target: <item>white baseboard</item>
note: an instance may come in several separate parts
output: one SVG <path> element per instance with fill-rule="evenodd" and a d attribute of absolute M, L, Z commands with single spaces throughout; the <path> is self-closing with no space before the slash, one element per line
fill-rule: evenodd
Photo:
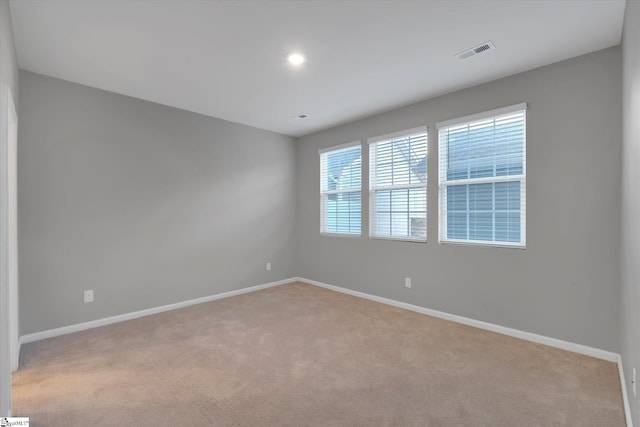
<path fill-rule="evenodd" d="M 612 362 L 617 362 L 619 358 L 619 354 L 608 351 L 566 341 L 519 330 L 498 325 L 431 309 L 365 293 L 320 282 L 298 277 L 298 281 L 358 297 L 428 315 L 494 332 L 530 341 L 573 352 L 590 356 Z"/>
<path fill-rule="evenodd" d="M 622 358 L 619 354 L 617 363 L 618 367 L 619 378 L 621 386 L 626 422 L 627 427 L 632 427 L 633 425 L 631 414 L 630 406 L 628 396 L 626 382 L 623 367 L 623 363 Z"/>
<path fill-rule="evenodd" d="M 538 343 L 616 363 L 618 368 L 626 422 L 627 427 L 633 427 L 622 361 L 620 354 L 566 341 L 519 330 L 477 320 L 406 303 L 357 291 L 304 278 L 299 277 L 295 280 L 353 296 L 362 298 L 400 308 L 463 324 L 533 342 Z"/>
<path fill-rule="evenodd" d="M 581 354 L 616 363 L 618 367 L 627 427 L 633 427 L 621 355 L 612 352 L 566 341 L 519 330 L 448 313 L 369 294 L 300 277 L 295 277 L 281 280 L 181 302 L 77 324 L 43 331 L 26 335 L 20 337 L 20 345 L 40 340 L 98 327 L 203 303 L 261 290 L 298 281 L 331 290 L 423 314 L 529 341 Z"/>
<path fill-rule="evenodd" d="M 290 278 L 263 284 L 244 288 L 180 302 L 152 308 L 82 323 L 62 327 L 20 336 L 20 343 L 24 344 L 45 339 L 94 328 L 151 315 L 172 310 L 221 299 L 265 289 L 293 282 L 297 280 L 296 278 Z"/>
<path fill-rule="evenodd" d="M 365 293 L 300 277 L 295 277 L 244 288 L 171 304 L 105 318 L 24 335 L 20 337 L 20 344 L 27 343 L 120 322 L 207 302 L 243 294 L 298 281 L 350 295 L 447 320 L 510 336 L 593 357 L 616 363 L 620 360 L 620 355 L 612 352 L 566 341 L 536 334 L 456 315 Z"/>
<path fill-rule="evenodd" d="M 15 350 L 11 350 L 16 352 L 17 353 L 13 355 L 13 357 L 11 361 L 11 371 L 12 373 L 16 371 L 19 367 L 19 360 L 22 342 L 20 338 L 18 338 L 17 347 Z"/>

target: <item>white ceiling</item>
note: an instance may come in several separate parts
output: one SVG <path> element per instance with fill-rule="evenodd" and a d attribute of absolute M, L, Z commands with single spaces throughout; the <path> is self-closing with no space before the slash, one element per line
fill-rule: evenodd
<path fill-rule="evenodd" d="M 19 68 L 288 135 L 299 136 L 466 87 L 619 44 L 621 40 L 625 0 L 517 0 L 311 1 L 101 0 L 11 0 Z M 453 55 L 491 39 L 498 48 L 463 61 Z M 308 61 L 299 69 L 292 69 L 285 60 L 290 51 L 304 51 Z M 309 116 L 305 119 L 292 118 L 302 113 Z"/>

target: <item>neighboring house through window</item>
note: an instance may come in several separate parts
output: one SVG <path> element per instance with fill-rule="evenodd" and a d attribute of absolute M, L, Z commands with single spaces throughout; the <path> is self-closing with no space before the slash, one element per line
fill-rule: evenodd
<path fill-rule="evenodd" d="M 369 144 L 370 192 L 370 237 L 420 241 L 426 241 L 427 146 L 427 127 L 421 127 L 368 139 Z"/>
<path fill-rule="evenodd" d="M 439 123 L 439 240 L 443 242 L 521 247 L 526 245 L 526 103 Z"/>
<path fill-rule="evenodd" d="M 320 151 L 320 159 L 321 233 L 341 235 L 361 235 L 361 177 L 362 171 L 361 145 L 360 141 L 326 149 Z"/>

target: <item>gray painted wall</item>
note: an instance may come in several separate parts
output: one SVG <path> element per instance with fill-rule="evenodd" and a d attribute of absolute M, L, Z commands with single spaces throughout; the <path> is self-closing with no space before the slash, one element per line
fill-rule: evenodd
<path fill-rule="evenodd" d="M 478 86 L 300 138 L 297 145 L 298 197 L 298 241 L 296 265 L 299 276 L 488 322 L 613 351 L 619 351 L 619 253 L 621 102 L 621 53 L 618 47 L 612 48 Z M 437 134 L 435 124 L 440 121 L 527 101 L 527 250 L 439 245 L 437 239 Z M 321 237 L 319 233 L 319 149 L 425 124 L 429 127 L 428 194 L 428 242 L 424 244 L 370 239 L 365 235 L 360 238 Z M 368 230 L 368 195 L 363 193 L 364 217 L 363 230 Z M 413 277 L 413 289 L 404 288 L 404 276 Z M 367 185 L 368 168 L 363 166 L 364 189 Z M 470 62 L 460 66 L 473 67 Z"/>
<path fill-rule="evenodd" d="M 21 335 L 277 280 L 296 275 L 485 321 L 613 351 L 623 351 L 627 371 L 638 358 L 638 320 L 629 301 L 638 299 L 637 264 L 640 205 L 634 197 L 640 174 L 630 162 L 640 154 L 638 124 L 625 120 L 625 162 L 621 161 L 622 122 L 621 49 L 612 48 L 461 91 L 300 138 L 297 143 L 284 136 L 27 72 L 20 73 L 19 186 L 21 307 Z M 435 122 L 522 102 L 528 102 L 527 163 L 527 250 L 442 245 L 437 244 L 437 139 Z M 319 232 L 319 149 L 424 124 L 429 125 L 428 243 L 422 244 L 358 238 L 320 237 Z M 625 28 L 625 117 L 638 116 L 638 4 L 629 3 Z M 3 21 L 2 79 L 16 85 L 16 75 L 5 71 L 6 26 Z M 620 216 L 624 227 L 622 255 L 625 288 L 620 301 Z M 82 304 L 82 290 L 95 289 L 96 302 Z M 368 197 L 365 190 L 363 231 L 368 229 Z M 623 200 L 620 193 L 620 168 L 624 163 Z M 402 286 L 405 275 L 413 278 L 413 289 Z M 6 19 L 6 1 L 0 0 L 2 19 Z M 270 273 L 263 268 L 268 260 L 274 265 Z M 368 174 L 365 160 L 363 172 L 366 189 Z M 624 308 L 620 337 L 620 308 Z"/>
<path fill-rule="evenodd" d="M 640 369 L 640 198 L 640 72 L 640 2 L 628 1 L 626 6 L 623 39 L 623 137 L 622 160 L 622 219 L 621 223 L 622 307 L 622 356 L 632 415 L 636 424 L 640 422 L 640 404 L 632 392 L 632 368 Z"/>
<path fill-rule="evenodd" d="M 8 90 L 11 90 L 16 108 L 18 110 L 18 73 L 12 26 L 8 0 L 0 0 L 0 145 L 2 164 L 0 164 L 0 212 L 0 221 L 5 224 L 7 212 L 7 203 L 5 191 L 6 187 L 7 170 L 6 157 L 8 138 Z M 0 342 L 0 416 L 5 416 L 9 413 L 11 406 L 11 388 L 9 355 L 8 300 L 6 251 L 7 243 L 5 229 L 0 234 Z"/>
<path fill-rule="evenodd" d="M 32 73 L 21 71 L 18 171 L 22 335 L 246 287 L 293 276 L 295 169 L 295 150 L 292 138 Z M 84 289 L 95 290 L 95 303 L 83 304 Z M 265 271 L 265 262 L 272 261 L 272 272 Z"/>

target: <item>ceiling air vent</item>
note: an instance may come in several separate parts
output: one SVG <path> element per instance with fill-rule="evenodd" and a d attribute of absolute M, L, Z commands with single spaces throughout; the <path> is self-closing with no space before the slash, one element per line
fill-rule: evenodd
<path fill-rule="evenodd" d="M 487 41 L 487 42 L 470 49 L 463 51 L 455 56 L 459 59 L 465 59 L 490 50 L 495 49 L 495 45 L 491 41 Z"/>

